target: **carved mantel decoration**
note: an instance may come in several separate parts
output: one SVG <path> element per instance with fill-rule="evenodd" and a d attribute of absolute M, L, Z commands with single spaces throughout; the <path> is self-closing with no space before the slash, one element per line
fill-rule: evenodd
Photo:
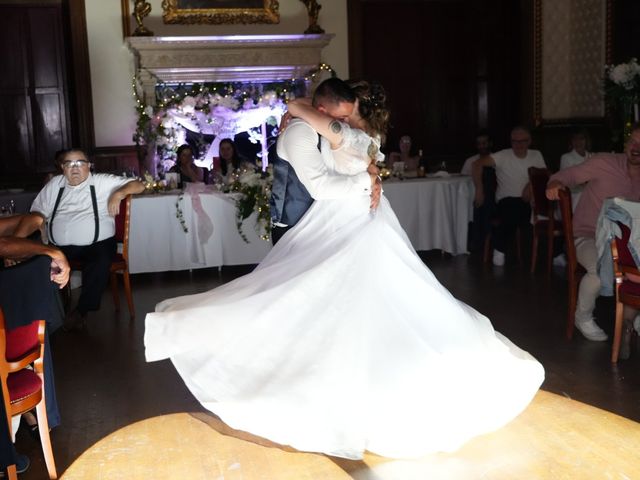
<path fill-rule="evenodd" d="M 127 44 L 136 57 L 136 70 L 143 87 L 146 103 L 155 103 L 155 88 L 157 83 L 249 82 L 264 83 L 301 77 L 321 63 L 321 49 L 330 42 L 333 35 L 329 34 L 319 35 L 270 35 L 171 37 L 127 37 Z"/>

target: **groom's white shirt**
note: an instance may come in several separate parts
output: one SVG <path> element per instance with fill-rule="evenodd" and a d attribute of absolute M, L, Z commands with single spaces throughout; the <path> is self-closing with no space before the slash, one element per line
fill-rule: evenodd
<path fill-rule="evenodd" d="M 370 195 L 371 191 L 371 180 L 369 174 L 365 172 L 350 176 L 337 173 L 326 164 L 321 153 L 318 149 L 318 133 L 307 123 L 300 119 L 293 119 L 279 137 L 277 145 L 277 152 L 280 157 L 290 163 L 299 179 L 308 191 L 312 198 L 316 200 L 331 199 L 351 196 Z"/>

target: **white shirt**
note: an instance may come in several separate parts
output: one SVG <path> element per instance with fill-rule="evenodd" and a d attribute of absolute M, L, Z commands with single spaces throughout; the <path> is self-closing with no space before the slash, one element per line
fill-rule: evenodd
<path fill-rule="evenodd" d="M 113 192 L 133 179 L 109 174 L 89 174 L 88 178 L 79 185 L 71 186 L 63 175 L 56 176 L 41 190 L 32 204 L 31 211 L 39 213 L 45 217 L 47 224 L 47 232 L 51 217 L 60 188 L 65 187 L 54 219 L 52 229 L 53 239 L 57 245 L 88 245 L 92 243 L 95 235 L 95 221 L 90 189 L 91 184 L 95 185 L 99 222 L 99 232 L 98 241 L 104 240 L 115 235 L 115 220 L 108 212 L 108 200 Z"/>
<path fill-rule="evenodd" d="M 318 134 L 309 124 L 299 119 L 293 119 L 278 139 L 277 152 L 280 157 L 291 164 L 298 178 L 308 191 L 312 198 L 317 200 L 341 198 L 350 196 L 371 195 L 371 180 L 368 172 L 361 172 L 354 175 L 346 175 L 340 174 L 329 168 L 325 162 L 321 153 L 318 149 Z"/>
<path fill-rule="evenodd" d="M 586 155 L 584 157 L 579 154 L 574 148 L 571 152 L 566 153 L 561 156 L 560 166 L 560 170 L 572 167 L 581 164 L 592 154 L 585 151 Z M 583 185 L 578 185 L 571 188 L 572 204 L 572 209 L 574 212 L 577 205 L 581 195 L 583 189 L 585 184 L 581 184 Z"/>
<path fill-rule="evenodd" d="M 505 149 L 491 155 L 495 162 L 497 180 L 496 201 L 500 200 L 507 197 L 516 197 L 520 198 L 525 187 L 529 181 L 528 172 L 528 167 L 546 168 L 542 154 L 538 151 L 529 149 L 525 158 L 520 158 L 515 155 L 512 149 Z"/>
<path fill-rule="evenodd" d="M 560 167 L 561 170 L 583 163 L 590 155 L 590 153 L 586 151 L 586 156 L 581 156 L 574 148 L 571 152 L 566 153 L 561 156 Z"/>

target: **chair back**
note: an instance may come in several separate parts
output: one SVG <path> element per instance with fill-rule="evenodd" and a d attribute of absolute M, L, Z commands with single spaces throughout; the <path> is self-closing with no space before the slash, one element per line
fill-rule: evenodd
<path fill-rule="evenodd" d="M 577 268 L 577 257 L 575 247 L 573 231 L 573 214 L 571 193 L 569 189 L 565 187 L 559 190 L 559 204 L 561 213 L 563 229 L 565 241 L 565 247 L 567 258 L 567 267 L 572 269 L 574 272 Z"/>
<path fill-rule="evenodd" d="M 127 195 L 121 202 L 119 212 L 115 219 L 115 240 L 123 245 L 122 256 L 123 254 L 124 259 L 128 261 L 128 251 L 129 233 L 130 215 L 131 195 Z"/>
<path fill-rule="evenodd" d="M 8 383 L 9 374 L 22 370 L 33 363 L 36 372 L 41 373 L 43 368 L 45 324 L 45 320 L 36 320 L 26 325 L 7 330 L 3 311 L 0 307 L 0 378 L 4 404 L 10 431 L 11 431 L 11 404 Z"/>
<path fill-rule="evenodd" d="M 4 313 L 0 307 L 0 364 L 12 363 L 36 351 L 40 348 L 39 335 L 40 320 L 35 320 L 28 324 L 11 329 L 6 328 Z"/>
<path fill-rule="evenodd" d="M 546 196 L 546 187 L 549 180 L 550 174 L 549 170 L 545 168 L 530 167 L 528 170 L 529 181 L 532 189 L 532 210 L 535 222 L 539 216 L 545 216 L 552 220 L 553 220 L 553 202 L 549 201 Z"/>
<path fill-rule="evenodd" d="M 621 238 L 615 237 L 614 238 L 615 245 L 617 253 L 617 264 L 621 267 L 629 267 L 633 269 L 637 269 L 635 261 L 628 247 L 628 245 L 631 233 L 630 229 L 624 224 L 620 222 L 616 222 L 621 231 L 622 235 Z"/>

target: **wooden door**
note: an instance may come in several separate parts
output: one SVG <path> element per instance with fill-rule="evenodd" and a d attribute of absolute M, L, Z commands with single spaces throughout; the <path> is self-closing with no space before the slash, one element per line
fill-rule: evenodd
<path fill-rule="evenodd" d="M 68 145 L 69 131 L 64 42 L 62 28 L 61 5 L 34 6 L 0 5 L 0 63 L 3 67 L 3 74 L 0 78 L 0 174 L 3 178 L 3 183 L 7 183 L 7 178 L 33 177 L 35 173 L 52 171 L 54 152 Z"/>

